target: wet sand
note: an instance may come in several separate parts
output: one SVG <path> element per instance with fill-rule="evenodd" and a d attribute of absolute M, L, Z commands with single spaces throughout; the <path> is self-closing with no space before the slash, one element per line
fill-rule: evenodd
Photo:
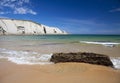
<path fill-rule="evenodd" d="M 120 45 L 113 47 L 108 47 L 101 45 L 88 44 L 74 43 L 61 44 L 55 45 L 44 45 L 30 46 L 18 45 L 14 45 L 14 43 L 10 44 L 12 43 L 9 44 L 7 43 L 3 43 L 3 45 L 0 45 L 0 48 L 4 48 L 12 50 L 28 51 L 32 51 L 32 52 L 34 51 L 42 54 L 46 54 L 49 53 L 47 54 L 55 53 L 66 52 L 64 53 L 68 52 L 66 53 L 71 52 L 91 52 L 96 53 L 103 54 L 107 55 L 111 57 L 120 57 Z"/>
<path fill-rule="evenodd" d="M 0 64 L 0 83 L 120 83 L 120 71 L 112 68 L 101 66 L 88 64 L 82 63 L 63 63 L 48 65 L 19 65 L 9 62 L 5 61 L 1 61 Z"/>

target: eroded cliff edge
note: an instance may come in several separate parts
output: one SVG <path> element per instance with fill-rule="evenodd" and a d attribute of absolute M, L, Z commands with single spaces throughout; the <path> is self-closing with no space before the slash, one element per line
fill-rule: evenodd
<path fill-rule="evenodd" d="M 48 34 L 66 34 L 68 33 L 63 30 L 58 29 L 60 28 L 55 27 L 51 27 L 41 24 L 28 20 L 20 20 L 12 19 L 0 18 L 0 35 L 7 35 L 11 34 L 15 35 L 13 34 L 18 35 L 33 35 Z"/>

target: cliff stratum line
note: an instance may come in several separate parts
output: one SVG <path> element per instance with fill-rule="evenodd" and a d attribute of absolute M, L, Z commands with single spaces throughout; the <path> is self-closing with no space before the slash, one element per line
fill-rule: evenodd
<path fill-rule="evenodd" d="M 64 30 L 60 30 L 60 29 L 55 27 L 51 27 L 41 24 L 39 24 L 35 22 L 27 20 L 22 20 L 10 19 L 0 18 L 0 35 L 7 35 L 11 34 L 15 35 L 13 34 L 18 35 L 33 35 L 48 34 L 67 34 Z"/>

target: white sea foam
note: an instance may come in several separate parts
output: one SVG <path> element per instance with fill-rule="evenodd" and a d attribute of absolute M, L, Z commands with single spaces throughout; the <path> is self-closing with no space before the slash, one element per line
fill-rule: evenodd
<path fill-rule="evenodd" d="M 42 54 L 35 52 L 20 51 L 16 51 L 12 50 L 2 49 L 0 47 L 0 58 L 5 58 L 12 62 L 19 64 L 30 64 L 28 65 L 37 64 L 42 64 L 40 65 L 47 64 L 52 64 L 52 62 L 50 62 L 50 57 L 51 59 L 52 54 Z"/>
<path fill-rule="evenodd" d="M 80 41 L 81 43 L 94 44 L 98 44 L 106 46 L 112 47 L 116 45 L 120 44 L 120 43 L 110 42 L 106 42 L 102 41 L 104 42 L 100 41 L 101 42 L 97 41 L 93 42 L 95 41 Z"/>
<path fill-rule="evenodd" d="M 112 57 L 110 58 L 113 64 L 116 69 L 120 69 L 120 57 Z"/>

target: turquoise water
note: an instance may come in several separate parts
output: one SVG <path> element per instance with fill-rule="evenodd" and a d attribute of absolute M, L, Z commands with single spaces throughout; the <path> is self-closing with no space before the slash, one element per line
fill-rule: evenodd
<path fill-rule="evenodd" d="M 47 45 L 45 46 L 54 45 L 58 45 L 72 43 L 70 44 L 75 43 L 81 43 L 94 44 L 98 44 L 108 46 L 114 47 L 112 46 L 120 44 L 120 35 L 36 35 L 24 36 L 20 35 L 22 36 L 0 36 L 0 42 L 3 47 L 6 46 L 7 46 L 7 47 L 11 45 L 12 48 L 12 46 L 15 47 L 13 46 L 17 47 L 22 46 L 20 47 L 25 46 L 23 47 L 28 46 L 32 47 L 36 46 Z"/>
<path fill-rule="evenodd" d="M 95 41 L 110 42 L 115 42 L 120 43 L 120 35 L 32 35 L 30 36 L 0 36 L 0 41 L 34 41 L 49 42 L 56 42 L 54 41 L 59 42 L 72 42 L 87 41 Z"/>

